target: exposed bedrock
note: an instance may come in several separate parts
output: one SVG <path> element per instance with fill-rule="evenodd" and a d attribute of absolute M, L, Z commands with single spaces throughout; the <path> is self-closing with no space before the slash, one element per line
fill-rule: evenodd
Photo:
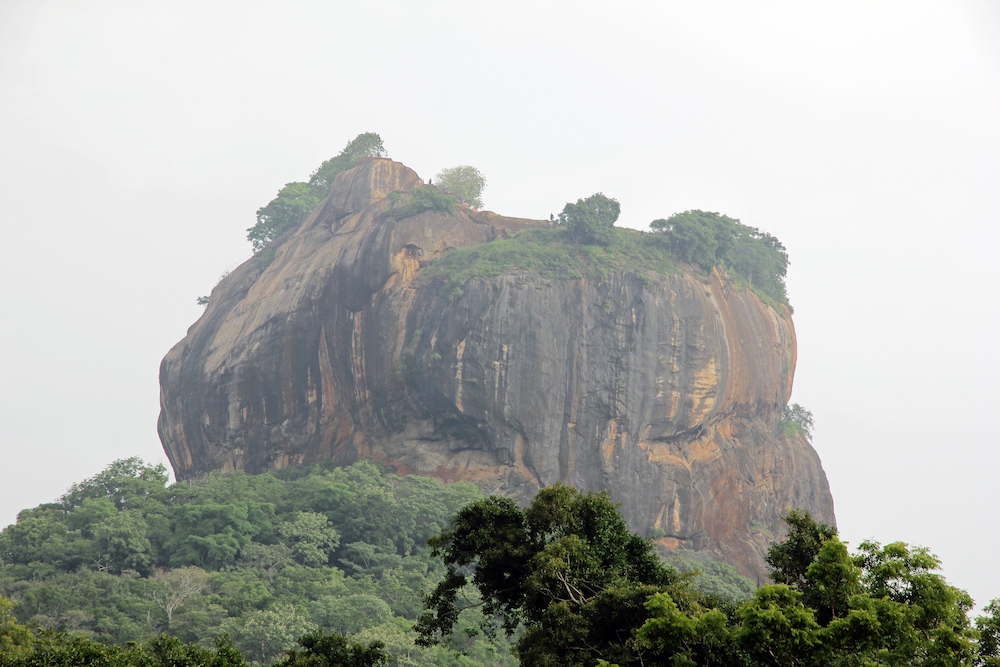
<path fill-rule="evenodd" d="M 528 500 L 541 487 L 559 480 L 586 490 L 609 490 L 633 529 L 644 534 L 654 525 L 666 531 L 662 547 L 707 550 L 749 576 L 763 579 L 765 547 L 784 528 L 780 517 L 788 507 L 807 508 L 821 521 L 834 522 L 832 497 L 819 458 L 805 438 L 782 436 L 778 421 L 792 387 L 796 347 L 791 315 L 764 304 L 749 290 L 734 289 L 725 297 L 719 277 L 683 271 L 671 276 L 618 274 L 603 281 L 546 279 L 529 273 L 469 281 L 457 291 L 421 277 L 420 268 L 454 248 L 493 241 L 529 223 L 458 207 L 452 215 L 431 211 L 397 221 L 386 215 L 389 192 L 406 192 L 422 182 L 412 170 L 390 160 L 374 159 L 338 176 L 332 193 L 299 229 L 278 241 L 274 262 L 262 270 L 252 259 L 231 273 L 213 290 L 206 312 L 162 361 L 160 437 L 178 479 L 193 478 L 215 469 L 258 471 L 331 459 L 346 464 L 365 456 L 377 457 L 402 473 L 475 481 L 484 491 Z"/>

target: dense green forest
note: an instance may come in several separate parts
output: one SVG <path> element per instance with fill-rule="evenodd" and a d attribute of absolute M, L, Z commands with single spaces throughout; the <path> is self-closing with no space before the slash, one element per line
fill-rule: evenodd
<path fill-rule="evenodd" d="M 727 566 L 681 555 L 675 568 L 657 556 L 652 542 L 629 532 L 610 498 L 558 485 L 544 489 L 527 509 L 499 496 L 484 498 L 469 482 L 446 485 L 418 476 L 398 476 L 369 460 L 344 468 L 281 469 L 257 476 L 213 474 L 199 481 L 168 484 L 164 468 L 129 458 L 70 488 L 58 501 L 26 510 L 0 534 L 0 665 L 243 665 L 423 665 L 471 667 L 478 665 L 572 666 L 669 664 L 676 665 L 1000 665 L 1000 602 L 992 603 L 974 624 L 969 619 L 972 600 L 934 571 L 940 564 L 925 548 L 865 542 L 851 555 L 832 527 L 818 524 L 805 512 L 788 513 L 789 536 L 767 554 L 774 583 L 754 589 Z"/>
<path fill-rule="evenodd" d="M 280 656 L 307 630 L 318 628 L 385 644 L 396 664 L 441 665 L 514 664 L 507 645 L 471 639 L 458 642 L 469 657 L 456 658 L 454 650 L 415 648 L 412 626 L 422 608 L 421 590 L 430 590 L 444 574 L 444 566 L 431 556 L 425 541 L 444 528 L 457 509 L 481 495 L 473 485 L 461 482 L 448 486 L 417 476 L 399 477 L 367 460 L 345 468 L 284 469 L 257 476 L 235 473 L 168 485 L 165 468 L 130 459 L 116 462 L 96 476 L 72 487 L 59 501 L 20 512 L 17 523 L 0 532 L 0 594 L 18 603 L 13 612 L 20 622 L 71 632 L 102 642 L 122 644 L 162 632 L 209 647 L 224 632 L 247 658 L 265 665 Z"/>

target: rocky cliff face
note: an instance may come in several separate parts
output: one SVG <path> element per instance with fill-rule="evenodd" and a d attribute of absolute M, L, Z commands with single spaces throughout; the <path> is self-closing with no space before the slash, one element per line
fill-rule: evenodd
<path fill-rule="evenodd" d="M 622 273 L 607 280 L 552 280 L 525 273 L 471 281 L 455 292 L 420 277 L 421 266 L 456 247 L 488 242 L 527 223 L 458 207 L 453 215 L 430 211 L 398 221 L 386 216 L 388 192 L 406 192 L 421 182 L 414 172 L 391 160 L 371 160 L 337 177 L 333 192 L 297 231 L 281 241 L 273 263 L 263 270 L 251 259 L 218 284 L 205 313 L 162 361 L 160 437 L 178 479 L 192 478 L 214 469 L 257 471 L 330 459 L 346 464 L 371 455 L 406 473 L 476 481 L 484 491 L 528 500 L 540 487 L 559 481 L 588 490 L 608 490 L 636 532 L 658 526 L 666 532 L 662 547 L 706 550 L 752 577 L 763 575 L 762 553 L 783 527 L 780 517 L 788 507 L 808 508 L 821 521 L 834 522 L 833 505 L 820 460 L 805 438 L 782 436 L 777 422 L 791 390 L 796 348 L 791 316 L 761 303 L 750 291 L 735 289 L 725 296 L 718 274 L 707 279 L 692 273 L 653 277 Z"/>

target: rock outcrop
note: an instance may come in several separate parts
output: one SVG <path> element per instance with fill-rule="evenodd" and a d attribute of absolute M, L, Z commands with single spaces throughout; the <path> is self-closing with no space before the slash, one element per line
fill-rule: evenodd
<path fill-rule="evenodd" d="M 783 437 L 778 422 L 792 387 L 796 345 L 790 313 L 765 305 L 749 290 L 724 291 L 720 276 L 683 272 L 665 277 L 620 273 L 602 281 L 545 279 L 533 274 L 512 274 L 468 282 L 456 291 L 421 277 L 420 268 L 454 248 L 488 242 L 530 223 L 458 207 L 453 214 L 430 211 L 397 221 L 386 215 L 390 192 L 406 192 L 422 182 L 412 170 L 390 160 L 373 159 L 337 177 L 332 193 L 300 228 L 278 242 L 273 263 L 262 269 L 251 259 L 220 281 L 205 312 L 161 363 L 160 437 L 178 479 L 193 478 L 215 469 L 255 472 L 331 459 L 346 464 L 370 455 L 405 473 L 474 481 L 485 491 L 527 500 L 542 486 L 561 481 L 586 490 L 608 489 L 634 530 L 663 529 L 662 547 L 706 550 L 752 577 L 763 577 L 762 553 L 783 527 L 780 517 L 789 507 L 807 508 L 820 520 L 833 523 L 833 503 L 818 456 L 804 437 Z"/>

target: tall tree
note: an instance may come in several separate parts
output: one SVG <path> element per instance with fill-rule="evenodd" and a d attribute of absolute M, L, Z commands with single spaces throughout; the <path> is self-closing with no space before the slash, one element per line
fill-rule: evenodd
<path fill-rule="evenodd" d="M 169 571 L 157 571 L 153 579 L 159 584 L 152 592 L 151 596 L 167 615 L 168 623 L 172 622 L 174 612 L 192 596 L 200 592 L 205 586 L 209 577 L 208 573 L 196 567 L 184 567 Z"/>
<path fill-rule="evenodd" d="M 421 643 L 427 646 L 450 634 L 464 610 L 481 604 L 486 618 L 481 627 L 489 634 L 495 621 L 510 634 L 523 622 L 525 629 L 516 646 L 522 665 L 529 667 L 554 664 L 591 666 L 601 659 L 621 665 L 640 665 L 643 648 L 635 634 L 649 616 L 644 604 L 649 596 L 679 581 L 679 576 L 660 562 L 650 542 L 628 532 L 622 517 L 606 493 L 583 493 L 559 483 L 541 490 L 527 510 L 521 510 L 511 499 L 492 497 L 468 505 L 459 512 L 445 531 L 428 541 L 437 555 L 442 555 L 449 571 L 426 601 L 427 610 L 417 623 Z M 461 603 L 467 584 L 474 588 L 481 602 Z"/>
<path fill-rule="evenodd" d="M 291 521 L 282 522 L 277 528 L 278 533 L 290 547 L 294 557 L 300 564 L 315 566 L 326 565 L 330 558 L 331 553 L 339 544 L 339 533 L 330 525 L 327 517 L 323 514 L 311 512 L 297 512 Z"/>
<path fill-rule="evenodd" d="M 975 659 L 974 632 L 967 617 L 973 603 L 966 592 L 949 585 L 942 576 L 933 572 L 941 563 L 926 549 L 895 542 L 884 546 L 872 541 L 863 542 L 854 556 L 849 556 L 846 547 L 836 538 L 836 528 L 816 523 L 807 512 L 792 511 L 786 519 L 791 528 L 785 543 L 772 545 L 766 560 L 774 567 L 771 578 L 782 583 L 757 590 L 753 599 L 740 609 L 741 628 L 737 633 L 749 651 L 754 645 L 784 652 L 772 655 L 778 664 L 866 665 L 873 664 L 929 667 L 939 665 L 971 665 Z"/>
<path fill-rule="evenodd" d="M 258 610 L 252 611 L 238 618 L 229 618 L 224 621 L 222 627 L 232 638 L 234 646 L 253 661 L 264 664 L 269 664 L 279 659 L 281 655 L 293 649 L 298 638 L 316 629 L 290 605 L 284 605 L 271 610 Z"/>
<path fill-rule="evenodd" d="M 0 595 L 0 662 L 4 662 L 8 659 L 20 658 L 30 653 L 35 642 L 35 637 L 30 628 L 17 622 L 14 612 L 16 603 Z"/>
<path fill-rule="evenodd" d="M 149 465 L 145 463 L 138 456 L 114 461 L 101 472 L 79 483 L 74 484 L 59 500 L 67 510 L 78 507 L 87 499 L 107 498 L 113 502 L 118 509 L 130 508 L 149 496 L 159 494 L 163 489 L 168 477 L 164 464 Z"/>
<path fill-rule="evenodd" d="M 784 541 L 772 544 L 764 560 L 771 567 L 770 578 L 776 583 L 789 585 L 802 590 L 808 584 L 807 573 L 809 567 L 815 560 L 821 549 L 823 542 L 836 536 L 838 531 L 835 527 L 816 522 L 808 511 L 792 509 L 783 519 L 789 526 L 789 533 Z"/>

